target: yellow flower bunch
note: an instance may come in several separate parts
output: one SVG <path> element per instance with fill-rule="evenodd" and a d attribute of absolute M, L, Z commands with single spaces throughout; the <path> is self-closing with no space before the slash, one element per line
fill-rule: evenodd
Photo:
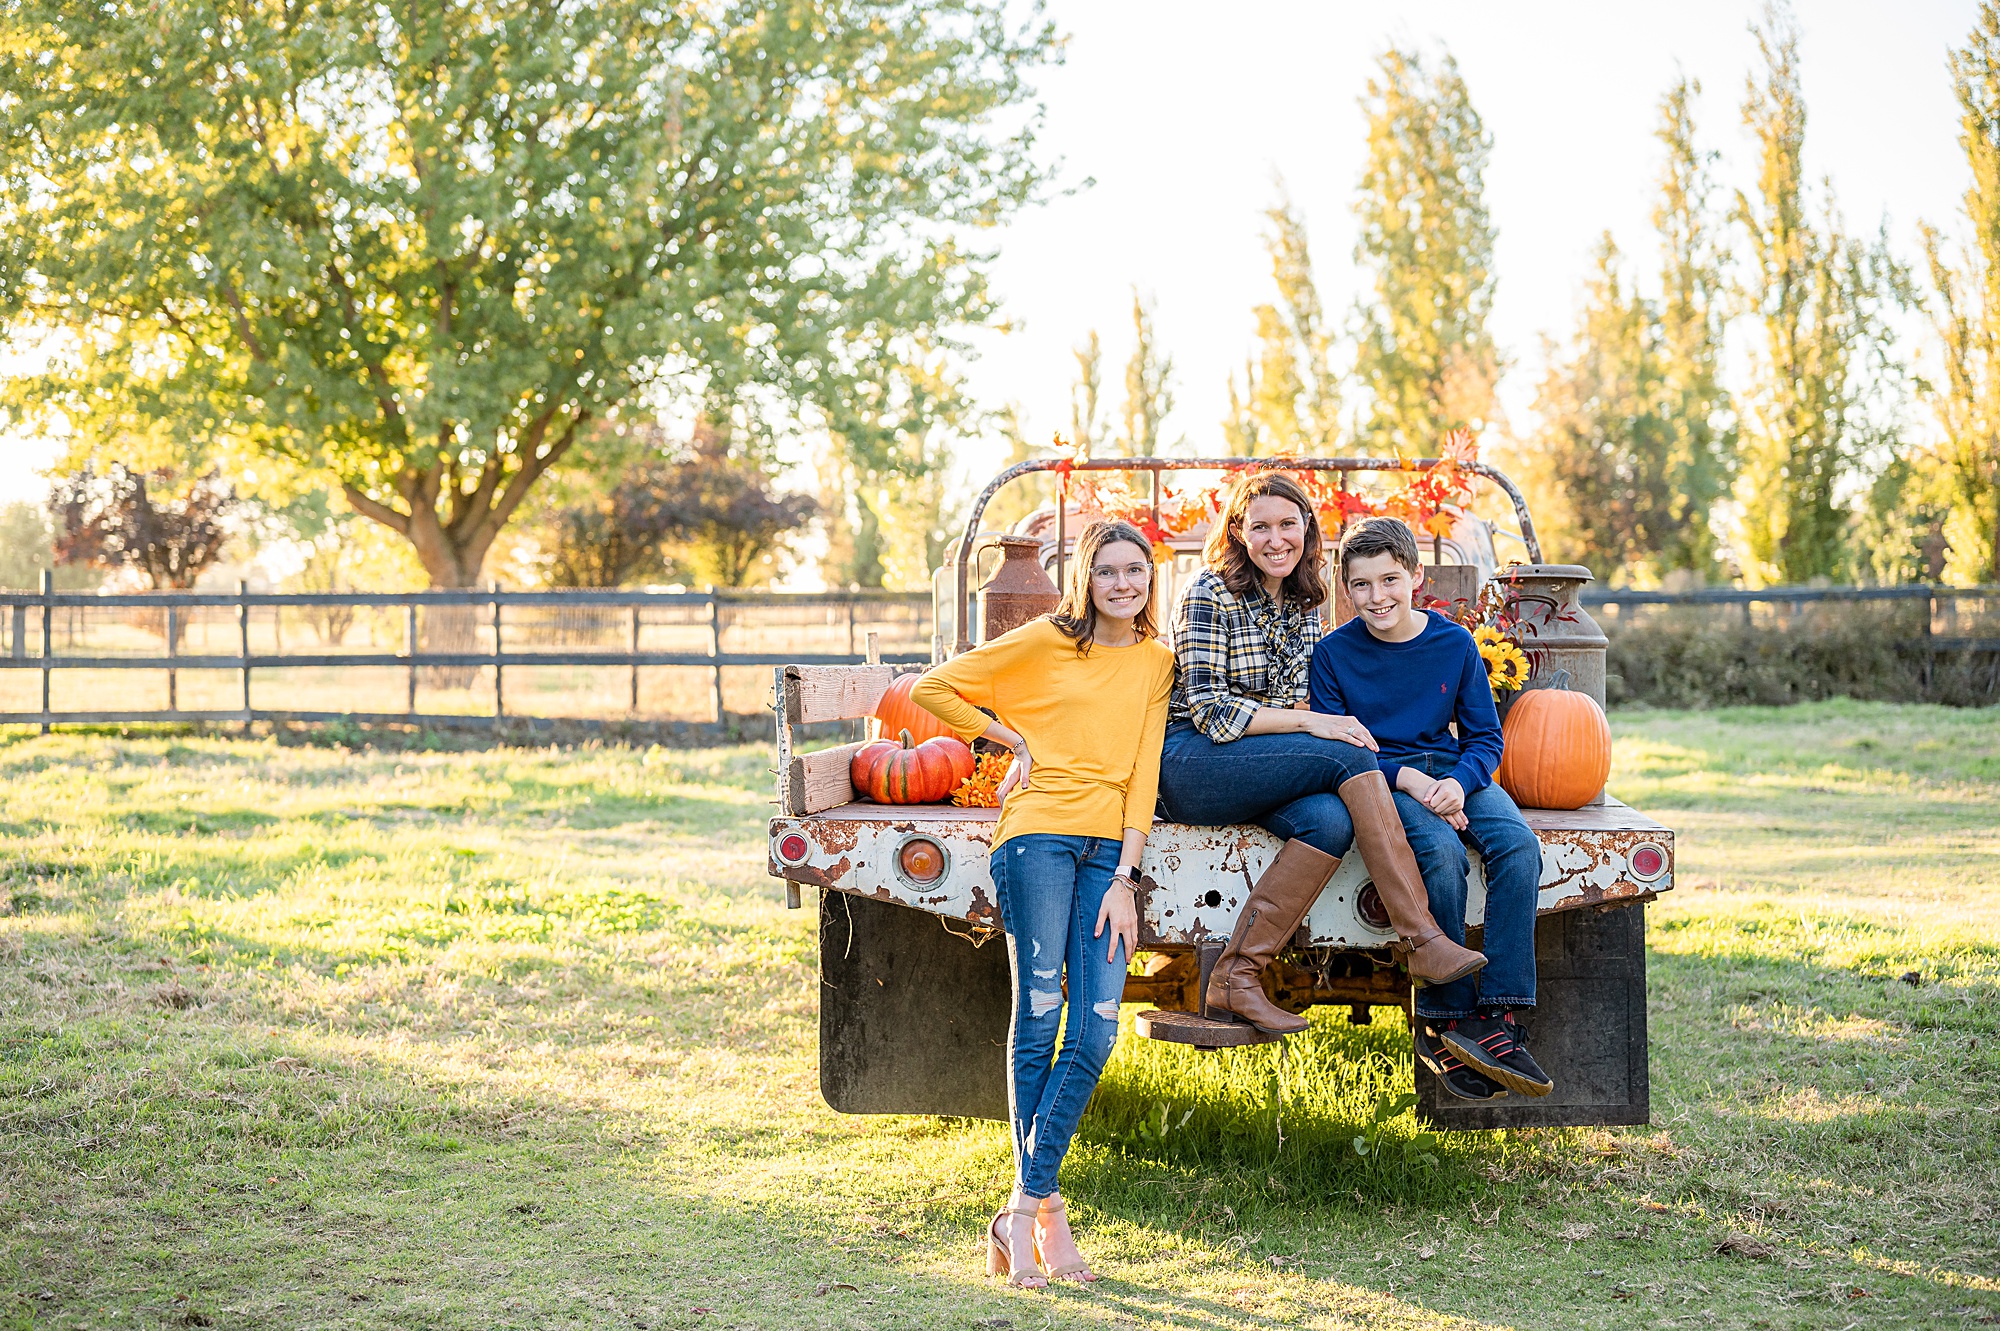
<path fill-rule="evenodd" d="M 1474 637 L 1487 668 L 1490 685 L 1496 693 L 1517 690 L 1523 686 L 1529 671 L 1529 662 L 1520 647 L 1492 626 L 1482 626 L 1474 630 Z"/>
<path fill-rule="evenodd" d="M 963 779 L 950 796 L 950 802 L 957 807 L 998 807 L 997 789 L 1011 767 L 1013 760 L 1011 753 L 986 753 L 977 758 L 974 773 Z"/>

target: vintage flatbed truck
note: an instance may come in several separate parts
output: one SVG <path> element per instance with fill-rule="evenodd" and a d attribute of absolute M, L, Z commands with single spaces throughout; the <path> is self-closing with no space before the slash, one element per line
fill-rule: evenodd
<path fill-rule="evenodd" d="M 1006 1117 L 1005 1044 L 1012 992 L 987 854 L 998 810 L 948 806 L 884 806 L 858 800 L 847 774 L 854 743 L 802 752 L 798 728 L 868 717 L 897 673 L 922 665 L 785 665 L 776 671 L 778 814 L 769 823 L 769 872 L 786 882 L 788 906 L 800 907 L 806 887 L 819 894 L 821 1092 L 840 1111 Z M 1649 1109 L 1643 904 L 1673 886 L 1673 832 L 1603 795 L 1578 811 L 1523 810 L 1544 847 L 1537 941 L 1539 996 L 1531 1027 L 1539 1055 L 1559 1076 L 1552 1096 L 1476 1105 L 1447 1096 L 1419 1062 L 1417 1111 L 1435 1126 L 1458 1129 L 1647 1122 Z M 1233 928 L 1242 900 L 1282 843 L 1256 826 L 1195 826 L 1157 822 L 1140 863 L 1140 941 L 1124 1000 L 1154 1006 L 1138 1023 L 1159 1036 L 1198 1011 L 1207 968 Z M 1292 947 L 1266 977 L 1273 999 L 1290 1010 L 1335 1003 L 1365 1023 L 1376 1006 L 1410 1010 L 1410 981 L 1388 946 L 1395 938 L 1358 855 L 1347 856 L 1311 910 Z M 1530 563 L 1506 570 L 1536 669 L 1528 687 L 1564 668 L 1602 701 L 1603 637 L 1573 602 L 1588 570 L 1544 563 L 1524 500 L 1499 471 L 1474 467 L 1510 496 Z M 975 501 L 953 565 L 939 571 L 935 657 L 971 649 L 973 564 L 985 505 L 1004 484 L 1057 464 L 1030 460 L 1001 473 Z M 1242 468 L 1242 459 L 1115 459 L 1076 466 L 1152 472 L 1156 504 L 1162 470 Z M 1198 540 L 1183 540 L 1161 572 L 1161 621 L 1168 621 L 1175 581 L 1199 565 Z M 1377 459 L 1259 459 L 1255 466 L 1361 471 L 1401 465 Z M 1061 581 L 1069 515 L 1059 504 L 1045 554 Z M 1467 922 L 1476 941 L 1485 885 L 1475 853 Z M 1472 595 L 1485 569 L 1434 569 L 1433 581 L 1464 580 L 1453 592 Z M 1258 1041 L 1242 1026 L 1236 1038 L 1211 1039 L 1174 1028 L 1166 1037 L 1220 1045 Z"/>

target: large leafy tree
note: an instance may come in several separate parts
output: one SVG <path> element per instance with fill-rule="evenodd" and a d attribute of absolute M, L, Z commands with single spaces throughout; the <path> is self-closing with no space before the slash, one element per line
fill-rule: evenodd
<path fill-rule="evenodd" d="M 1372 294 L 1360 304 L 1355 379 L 1366 395 L 1360 441 L 1377 451 L 1430 456 L 1452 428 L 1481 428 L 1492 419 L 1500 360 L 1486 327 L 1496 285 L 1493 250 L 1496 235 L 1484 199 L 1484 175 L 1492 143 L 1455 62 L 1447 55 L 1432 67 L 1413 51 L 1392 47 L 1381 56 L 1362 103 L 1368 125 L 1367 158 L 1356 208 L 1360 229 L 1355 258 L 1372 282 Z"/>
<path fill-rule="evenodd" d="M 115 457 L 165 436 L 281 458 L 333 475 L 356 510 L 406 537 L 435 585 L 471 584 L 499 532 L 546 470 L 637 395 L 692 400 L 739 454 L 790 422 L 838 431 L 869 467 L 894 465 L 897 422 L 855 416 L 857 388 L 892 372 L 904 346 L 991 313 L 965 230 L 995 223 L 1037 190 L 1026 75 L 1055 49 L 1038 15 L 1016 28 L 998 0 L 739 0 L 666 6 L 630 1 L 459 0 L 426 8 L 340 0 L 13 1 L 0 9 L 0 323 L 16 339 L 44 335 L 51 368 L 9 387 L 13 411 L 60 419 L 84 455 Z"/>

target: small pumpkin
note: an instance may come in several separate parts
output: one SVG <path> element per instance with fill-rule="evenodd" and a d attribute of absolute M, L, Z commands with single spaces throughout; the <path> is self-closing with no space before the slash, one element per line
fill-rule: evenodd
<path fill-rule="evenodd" d="M 915 744 L 909 729 L 899 731 L 899 741 L 884 739 L 869 742 L 856 751 L 849 768 L 853 787 L 875 802 L 885 804 L 926 804 L 943 802 L 975 768 L 971 748 L 953 736 L 937 737 Z"/>
<path fill-rule="evenodd" d="M 910 696 L 922 674 L 915 672 L 897 675 L 874 709 L 873 716 L 880 724 L 880 733 L 885 739 L 906 730 L 914 740 L 920 743 L 933 738 L 957 738 L 950 727 L 932 713 L 912 701 Z"/>
<path fill-rule="evenodd" d="M 1602 792 L 1611 767 L 1611 738 L 1604 712 L 1590 695 L 1567 688 L 1567 672 L 1559 672 L 1554 686 L 1524 691 L 1513 701 L 1503 727 L 1503 757 L 1494 779 L 1523 808 L 1574 809 L 1584 806 Z"/>

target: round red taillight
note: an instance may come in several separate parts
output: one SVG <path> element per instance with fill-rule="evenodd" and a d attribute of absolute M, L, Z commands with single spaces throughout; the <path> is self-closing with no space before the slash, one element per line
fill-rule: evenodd
<path fill-rule="evenodd" d="M 947 861 L 945 852 L 939 844 L 927 838 L 917 837 L 904 842 L 898 853 L 898 864 L 904 876 L 915 883 L 930 883 L 940 878 L 945 871 Z"/>
<path fill-rule="evenodd" d="M 1357 912 L 1363 922 L 1376 930 L 1385 930 L 1391 927 L 1390 917 L 1375 885 L 1371 882 L 1363 888 L 1356 902 Z"/>
<path fill-rule="evenodd" d="M 806 839 L 798 833 L 790 833 L 781 838 L 777 848 L 780 859 L 792 864 L 803 862 L 808 856 L 810 847 Z"/>
<path fill-rule="evenodd" d="M 1648 881 L 1657 878 L 1665 872 L 1666 858 L 1662 848 L 1649 844 L 1643 844 L 1634 848 L 1629 856 L 1628 863 L 1633 876 Z"/>

